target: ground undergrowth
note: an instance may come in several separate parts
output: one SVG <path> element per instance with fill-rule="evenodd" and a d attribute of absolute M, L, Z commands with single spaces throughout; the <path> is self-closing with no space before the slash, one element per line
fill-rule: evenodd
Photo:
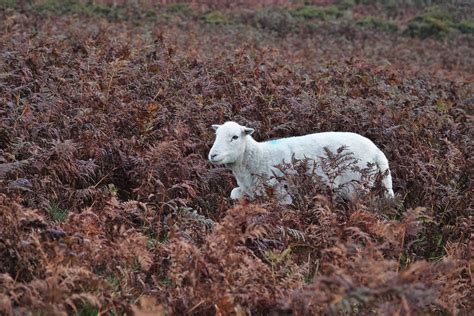
<path fill-rule="evenodd" d="M 74 2 L 60 6 L 54 1 L 0 1 L 0 180 L 0 314 L 76 315 L 169 314 L 330 314 L 467 315 L 472 309 L 472 166 L 473 55 L 472 16 L 466 9 L 445 11 L 442 0 L 438 6 L 392 4 L 388 1 L 329 1 L 273 7 L 233 6 L 226 2 L 197 5 L 176 4 L 164 6 L 152 3 L 110 5 L 106 2 Z M 372 193 L 353 203 L 341 203 L 307 179 L 299 179 L 292 206 L 281 206 L 269 200 L 234 203 L 228 197 L 235 184 L 230 171 L 209 165 L 206 158 L 214 137 L 209 125 L 234 120 L 255 128 L 257 140 L 331 130 L 357 132 L 372 139 L 385 153 L 391 165 L 396 201 L 387 201 Z"/>

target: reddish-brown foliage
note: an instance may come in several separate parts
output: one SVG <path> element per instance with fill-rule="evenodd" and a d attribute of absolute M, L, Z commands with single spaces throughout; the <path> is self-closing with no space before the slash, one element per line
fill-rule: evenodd
<path fill-rule="evenodd" d="M 333 313 L 386 314 L 466 313 L 473 308 L 471 262 L 472 238 L 472 102 L 472 37 L 456 37 L 448 41 L 424 40 L 355 29 L 345 24 L 323 23 L 318 31 L 281 34 L 242 25 L 213 26 L 179 13 L 171 20 L 110 19 L 82 14 L 39 13 L 22 7 L 0 11 L 0 142 L 0 314 L 55 314 L 91 311 L 116 314 L 231 314 L 260 313 L 329 314 Z M 385 201 L 372 192 L 350 205 L 335 200 L 310 178 L 295 178 L 294 206 L 283 207 L 270 200 L 234 203 L 228 197 L 235 181 L 227 170 L 210 166 L 205 160 L 214 136 L 209 125 L 231 119 L 255 127 L 257 140 L 331 130 L 358 132 L 372 139 L 389 157 L 397 200 Z"/>

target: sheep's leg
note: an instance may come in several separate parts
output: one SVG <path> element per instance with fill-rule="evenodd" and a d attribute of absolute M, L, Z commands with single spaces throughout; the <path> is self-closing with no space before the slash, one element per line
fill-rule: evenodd
<path fill-rule="evenodd" d="M 286 205 L 292 204 L 292 199 L 288 191 L 288 185 L 287 181 L 282 180 L 281 182 L 277 181 L 274 177 L 268 181 L 268 183 L 274 190 L 274 196 L 281 204 Z"/>
<path fill-rule="evenodd" d="M 278 199 L 281 204 L 286 205 L 292 204 L 292 198 L 289 193 L 287 187 L 288 189 L 288 183 L 285 181 L 282 182 L 284 183 L 281 183 L 276 186 L 276 188 L 275 192 Z"/>
<path fill-rule="evenodd" d="M 231 192 L 230 197 L 231 199 L 236 200 L 240 199 L 243 195 L 242 189 L 239 187 L 234 188 Z"/>
<path fill-rule="evenodd" d="M 378 168 L 381 173 L 385 175 L 382 180 L 382 184 L 384 187 L 386 191 L 385 193 L 385 197 L 390 198 L 394 198 L 394 194 L 392 186 L 392 179 L 388 161 L 385 155 L 380 151 L 379 155 L 376 158 L 376 163 Z"/>
<path fill-rule="evenodd" d="M 279 200 L 281 204 L 285 205 L 289 205 L 293 203 L 291 196 L 287 193 L 286 194 L 282 196 Z"/>

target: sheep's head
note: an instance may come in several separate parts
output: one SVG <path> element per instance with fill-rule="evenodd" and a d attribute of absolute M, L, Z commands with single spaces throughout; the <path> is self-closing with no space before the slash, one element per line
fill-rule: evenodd
<path fill-rule="evenodd" d="M 245 151 L 247 136 L 253 134 L 254 129 L 242 126 L 234 122 L 227 122 L 222 125 L 212 125 L 212 127 L 216 132 L 216 138 L 208 156 L 210 161 L 215 164 L 233 164 L 239 160 Z"/>

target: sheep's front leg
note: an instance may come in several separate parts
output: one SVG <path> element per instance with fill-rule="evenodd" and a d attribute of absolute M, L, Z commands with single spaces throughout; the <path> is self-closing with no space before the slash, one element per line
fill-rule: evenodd
<path fill-rule="evenodd" d="M 281 204 L 286 205 L 292 204 L 293 201 L 291 196 L 288 191 L 287 187 L 288 185 L 286 181 L 282 182 L 284 183 L 280 183 L 275 186 L 275 195 Z"/>
<path fill-rule="evenodd" d="M 274 196 L 281 204 L 286 205 L 292 204 L 292 199 L 287 189 L 287 187 L 288 183 L 286 181 L 282 180 L 283 182 L 281 183 L 277 180 L 274 178 L 272 178 L 267 181 L 267 184 L 273 188 L 274 190 L 273 196 L 274 194 Z"/>
<path fill-rule="evenodd" d="M 239 187 L 234 188 L 231 192 L 230 197 L 230 198 L 234 200 L 237 200 L 241 198 L 243 194 L 242 189 Z"/>

